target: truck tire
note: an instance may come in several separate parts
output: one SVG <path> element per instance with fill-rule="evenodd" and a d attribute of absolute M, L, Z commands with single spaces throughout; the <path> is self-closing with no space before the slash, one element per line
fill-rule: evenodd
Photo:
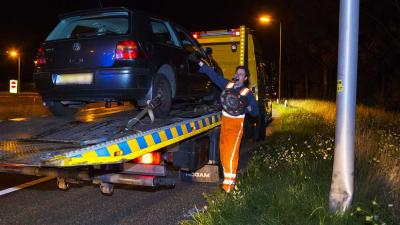
<path fill-rule="evenodd" d="M 57 177 L 57 187 L 61 190 L 65 191 L 69 190 L 70 186 L 68 182 L 67 182 L 65 178 L 61 177 Z"/>
<path fill-rule="evenodd" d="M 256 122 L 256 126 L 254 127 L 255 131 L 254 129 L 253 141 L 264 141 L 266 137 L 266 127 L 267 123 L 266 118 L 266 111 L 265 107 L 263 103 L 259 101 L 258 103 L 259 113 L 259 117 L 258 115 Z"/>
<path fill-rule="evenodd" d="M 102 194 L 108 196 L 109 196 L 113 195 L 114 191 L 114 185 L 110 183 L 108 183 L 102 182 L 99 187 Z"/>
<path fill-rule="evenodd" d="M 77 113 L 78 109 L 76 108 L 72 108 L 67 105 L 62 104 L 60 101 L 45 101 L 45 104 L 48 109 L 54 116 L 59 117 L 72 117 Z"/>
<path fill-rule="evenodd" d="M 172 101 L 172 97 L 171 86 L 168 80 L 161 74 L 157 74 L 154 79 L 153 86 L 153 97 L 160 95 L 161 100 L 161 104 L 159 105 L 153 110 L 155 117 L 162 118 L 164 118 L 168 116 L 171 108 Z"/>
<path fill-rule="evenodd" d="M 243 139 L 252 139 L 254 142 L 259 141 L 264 141 L 266 136 L 265 130 L 266 128 L 266 113 L 264 104 L 262 102 L 258 101 L 259 115 L 256 117 L 246 116 L 244 124 L 244 134 Z"/>
<path fill-rule="evenodd" d="M 253 139 L 254 135 L 254 120 L 256 119 L 250 116 L 248 114 L 245 118 L 243 125 L 244 126 L 243 129 L 244 131 L 242 141 L 245 140 L 249 139 Z"/>

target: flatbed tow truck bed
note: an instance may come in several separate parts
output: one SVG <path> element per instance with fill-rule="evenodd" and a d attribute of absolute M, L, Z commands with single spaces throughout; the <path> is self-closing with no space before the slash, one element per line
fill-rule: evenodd
<path fill-rule="evenodd" d="M 213 130 L 220 125 L 221 115 L 218 109 L 204 105 L 182 104 L 174 107 L 168 118 L 160 119 L 156 118 L 154 123 L 147 117 L 136 123 L 134 127 L 126 129 L 129 120 L 137 115 L 140 111 L 126 111 L 113 114 L 93 122 L 82 122 L 78 120 L 66 120 L 48 117 L 49 120 L 55 120 L 50 123 L 44 123 L 46 127 L 41 127 L 38 132 L 26 138 L 16 136 L 8 140 L 0 140 L 0 172 L 16 173 L 40 176 L 53 176 L 58 178 L 58 188 L 67 190 L 69 182 L 76 182 L 80 180 L 92 181 L 99 185 L 103 194 L 112 194 L 112 184 L 117 183 L 146 186 L 170 185 L 175 183 L 166 178 L 166 165 L 145 165 L 131 163 L 132 160 L 146 154 L 170 147 L 206 134 L 209 138 L 209 148 L 218 146 L 214 140 L 218 136 Z M 7 123 L 3 128 L 0 122 L 0 130 L 7 129 Z M 48 118 L 40 118 L 44 120 Z"/>

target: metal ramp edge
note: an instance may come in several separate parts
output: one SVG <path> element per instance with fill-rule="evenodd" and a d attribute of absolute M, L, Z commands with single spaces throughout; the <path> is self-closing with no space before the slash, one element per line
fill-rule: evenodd
<path fill-rule="evenodd" d="M 221 112 L 216 112 L 200 117 L 175 123 L 170 125 L 157 128 L 136 134 L 116 139 L 102 143 L 64 153 L 43 161 L 41 165 L 45 166 L 64 167 L 120 163 L 128 161 L 150 152 L 155 151 L 206 131 L 220 125 L 222 117 Z"/>

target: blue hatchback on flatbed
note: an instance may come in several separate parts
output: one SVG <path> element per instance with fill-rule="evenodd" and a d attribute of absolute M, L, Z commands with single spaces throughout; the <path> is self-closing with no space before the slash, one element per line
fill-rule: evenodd
<path fill-rule="evenodd" d="M 48 36 L 39 49 L 35 62 L 34 79 L 38 90 L 43 99 L 44 103 L 55 116 L 69 116 L 74 115 L 78 108 L 83 106 L 87 103 L 100 101 L 109 102 L 131 101 L 140 106 L 157 96 L 161 96 L 161 104 L 154 113 L 162 117 L 168 115 L 173 100 L 181 99 L 188 100 L 202 98 L 213 95 L 213 86 L 207 76 L 198 73 L 198 66 L 187 58 L 194 53 L 202 57 L 204 61 L 214 66 L 212 61 L 192 36 L 182 27 L 166 19 L 125 8 L 103 8 L 91 10 L 75 12 L 63 15 L 59 23 Z"/>

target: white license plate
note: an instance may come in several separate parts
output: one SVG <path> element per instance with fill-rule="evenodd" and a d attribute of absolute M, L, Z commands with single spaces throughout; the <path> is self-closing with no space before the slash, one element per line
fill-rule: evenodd
<path fill-rule="evenodd" d="M 72 74 L 58 74 L 56 75 L 55 84 L 57 85 L 61 85 L 80 84 L 92 84 L 93 82 L 93 73 L 76 73 Z"/>

